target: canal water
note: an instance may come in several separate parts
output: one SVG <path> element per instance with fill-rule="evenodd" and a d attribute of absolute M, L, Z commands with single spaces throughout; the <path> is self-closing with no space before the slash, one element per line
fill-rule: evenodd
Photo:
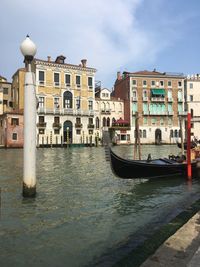
<path fill-rule="evenodd" d="M 23 199 L 21 194 L 22 188 L 23 160 L 23 150 L 0 149 L 0 185 L 1 189 L 0 230 L 0 267 L 44 266 L 53 267 L 65 266 L 69 267 L 96 266 L 111 266 L 138 245 L 163 224 L 170 220 L 200 197 L 199 181 L 194 179 L 191 185 L 183 178 L 177 177 L 161 179 L 150 181 L 146 179 L 126 180 L 119 179 L 112 174 L 109 163 L 105 161 L 104 147 L 57 149 L 37 149 L 37 197 L 33 199 Z M 176 154 L 181 151 L 175 146 L 146 146 L 142 147 L 144 159 L 150 152 L 152 157 L 166 156 L 171 153 Z M 114 151 L 125 158 L 133 158 L 133 146 L 116 146 Z"/>

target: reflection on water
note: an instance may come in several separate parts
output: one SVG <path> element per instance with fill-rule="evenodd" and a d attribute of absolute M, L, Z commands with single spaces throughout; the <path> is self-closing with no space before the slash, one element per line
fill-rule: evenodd
<path fill-rule="evenodd" d="M 197 198 L 200 190 L 198 181 L 193 181 L 189 190 L 186 181 L 179 177 L 159 179 L 152 181 L 144 180 L 123 180 L 115 177 L 110 170 L 109 163 L 105 161 L 104 148 L 45 149 L 37 149 L 37 199 L 23 199 L 21 195 L 22 183 L 23 150 L 0 150 L 0 184 L 2 191 L 0 242 L 1 251 L 0 260 L 0 266 L 54 266 L 92 266 L 96 265 L 111 266 L 114 260 L 110 255 L 119 250 L 117 257 L 122 257 L 130 248 L 129 244 L 136 245 L 149 234 L 148 229 L 154 230 L 162 223 L 167 221 Z M 144 159 L 150 152 L 154 158 L 178 152 L 176 146 L 142 146 Z M 129 158 L 133 156 L 133 146 L 121 146 L 114 149 L 119 155 Z"/>

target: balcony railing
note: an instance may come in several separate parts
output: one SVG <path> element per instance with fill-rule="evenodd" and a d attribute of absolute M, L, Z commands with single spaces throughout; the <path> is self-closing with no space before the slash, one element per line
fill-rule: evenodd
<path fill-rule="evenodd" d="M 37 125 L 37 127 L 41 128 L 45 128 L 46 126 L 46 122 L 38 122 Z"/>
<path fill-rule="evenodd" d="M 93 129 L 94 129 L 94 124 L 88 124 L 88 128 Z"/>
<path fill-rule="evenodd" d="M 165 98 L 163 97 L 151 97 L 151 101 L 156 102 L 164 102 L 165 100 Z"/>
<path fill-rule="evenodd" d="M 168 112 L 166 111 L 150 111 L 149 114 L 152 115 L 168 115 Z"/>
<path fill-rule="evenodd" d="M 93 117 L 94 115 L 94 110 L 84 110 L 78 109 L 66 108 L 60 109 L 58 108 L 54 109 L 48 108 L 48 109 L 43 107 L 39 107 L 37 111 L 39 115 L 40 114 L 55 114 L 62 115 L 83 116 L 88 116 Z M 105 113 L 108 114 L 110 113 Z"/>
<path fill-rule="evenodd" d="M 132 101 L 137 101 L 138 99 L 138 97 L 132 97 Z"/>
<path fill-rule="evenodd" d="M 53 124 L 53 128 L 61 128 L 61 123 L 57 122 L 54 122 Z"/>
<path fill-rule="evenodd" d="M 75 128 L 82 128 L 83 127 L 82 123 L 75 123 Z"/>
<path fill-rule="evenodd" d="M 148 97 L 147 96 L 143 96 L 143 101 L 148 101 Z"/>
<path fill-rule="evenodd" d="M 130 124 L 117 124 L 113 123 L 111 127 L 113 130 L 131 130 Z"/>
<path fill-rule="evenodd" d="M 101 110 L 101 114 L 109 114 L 107 115 L 111 114 L 111 109 L 106 109 L 108 110 Z"/>

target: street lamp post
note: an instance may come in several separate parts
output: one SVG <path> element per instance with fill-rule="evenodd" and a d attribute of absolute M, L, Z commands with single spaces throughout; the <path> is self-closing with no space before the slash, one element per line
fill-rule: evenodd
<path fill-rule="evenodd" d="M 23 197 L 35 197 L 36 193 L 36 103 L 35 82 L 35 78 L 34 74 L 31 69 L 31 62 L 32 62 L 37 50 L 36 46 L 30 39 L 28 34 L 26 38 L 20 45 L 20 49 L 23 55 L 26 68 L 24 90 L 24 151 L 23 149 L 24 155 L 23 178 Z"/>

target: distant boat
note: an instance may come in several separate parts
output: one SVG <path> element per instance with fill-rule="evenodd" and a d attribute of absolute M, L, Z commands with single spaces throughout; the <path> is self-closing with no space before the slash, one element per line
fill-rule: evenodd
<path fill-rule="evenodd" d="M 191 145 L 190 148 L 192 149 L 196 147 L 197 145 L 197 143 L 193 141 L 192 143 L 191 141 Z M 187 142 L 185 142 L 183 143 L 184 149 L 185 150 L 187 150 Z M 181 143 L 177 142 L 177 145 L 180 149 L 181 147 Z"/>
<path fill-rule="evenodd" d="M 127 179 L 146 178 L 153 178 L 160 177 L 175 176 L 180 175 L 186 177 L 187 175 L 187 164 L 184 162 L 180 163 L 174 160 L 169 159 L 165 158 L 161 158 L 152 160 L 151 159 L 143 160 L 132 160 L 124 159 L 115 154 L 111 148 L 109 148 L 110 156 L 110 162 L 113 173 L 117 176 L 124 179 L 129 178 Z M 192 162 L 192 170 L 195 171 L 196 169 L 196 161 Z"/>

